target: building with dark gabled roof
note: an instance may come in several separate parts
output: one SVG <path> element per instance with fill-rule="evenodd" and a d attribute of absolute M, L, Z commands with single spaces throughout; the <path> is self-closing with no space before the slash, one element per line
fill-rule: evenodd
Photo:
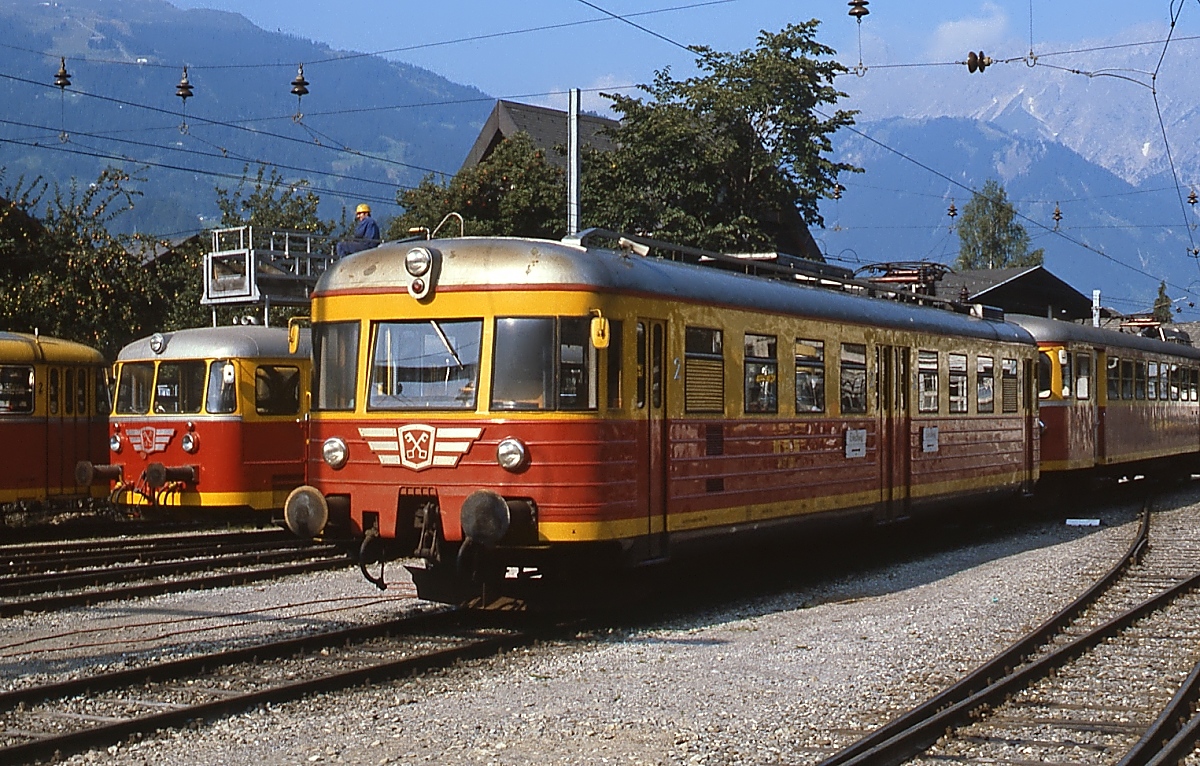
<path fill-rule="evenodd" d="M 546 158 L 549 163 L 561 167 L 566 167 L 566 156 L 552 150 L 557 146 L 566 147 L 568 140 L 567 112 L 550 108 L 502 100 L 498 100 L 462 165 L 463 169 L 480 163 L 504 140 L 520 132 L 528 133 L 534 144 L 546 152 Z M 606 128 L 618 127 L 619 122 L 612 119 L 581 113 L 579 117 L 579 132 L 580 144 L 602 150 L 613 149 L 612 141 L 601 132 Z"/>
<path fill-rule="evenodd" d="M 1030 315 L 1072 321 L 1091 318 L 1092 312 L 1092 300 L 1047 270 L 1043 265 L 995 269 L 969 270 L 947 273 L 937 285 L 937 295 L 942 298 L 997 307 L 1008 313 Z"/>

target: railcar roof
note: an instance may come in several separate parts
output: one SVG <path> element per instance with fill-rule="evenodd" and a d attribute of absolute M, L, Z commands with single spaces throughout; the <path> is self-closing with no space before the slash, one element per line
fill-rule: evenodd
<path fill-rule="evenodd" d="M 1128 333 L 1028 315 L 1009 315 L 1007 320 L 1026 328 L 1038 342 L 1076 342 L 1109 347 L 1137 349 L 1161 355 L 1168 355 L 1200 360 L 1200 350 L 1193 347 Z"/>
<path fill-rule="evenodd" d="M 151 336 L 134 341 L 124 347 L 118 355 L 118 361 L 161 359 L 250 358 L 286 358 L 294 355 L 289 354 L 287 330 L 283 328 L 235 325 L 229 326 L 198 328 L 162 333 L 166 345 L 161 353 L 155 354 L 151 348 Z M 310 330 L 302 329 L 299 348 L 293 357 L 300 359 L 309 357 L 311 350 Z"/>
<path fill-rule="evenodd" d="M 329 293 L 389 290 L 405 293 L 410 278 L 404 267 L 405 253 L 418 244 L 440 251 L 443 260 L 434 290 L 451 287 L 583 285 L 601 290 L 644 294 L 664 299 L 804 316 L 830 321 L 1032 344 L 1032 337 L 1021 327 L 1007 323 L 980 319 L 944 310 L 855 295 L 658 258 L 632 255 L 601 248 L 587 248 L 557 241 L 514 238 L 471 237 L 420 242 L 387 243 L 340 260 L 324 273 L 314 291 L 315 298 Z"/>
<path fill-rule="evenodd" d="M 102 364 L 105 360 L 99 351 L 84 344 L 52 337 L 4 331 L 0 331 L 0 363 L 27 363 L 40 362 Z"/>

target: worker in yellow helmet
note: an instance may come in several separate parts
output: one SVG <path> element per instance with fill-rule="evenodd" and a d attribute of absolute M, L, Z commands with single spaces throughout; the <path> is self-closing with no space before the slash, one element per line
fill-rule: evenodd
<path fill-rule="evenodd" d="M 337 255 L 341 257 L 377 246 L 381 240 L 380 230 L 377 223 L 371 216 L 371 207 L 363 202 L 356 207 L 356 224 L 352 238 L 337 243 Z"/>

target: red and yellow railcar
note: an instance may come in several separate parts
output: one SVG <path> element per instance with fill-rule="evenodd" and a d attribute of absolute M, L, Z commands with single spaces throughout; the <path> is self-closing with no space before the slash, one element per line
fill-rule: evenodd
<path fill-rule="evenodd" d="M 4 457 L 0 461 L 0 506 L 35 506 L 78 503 L 104 497 L 104 493 L 74 479 L 76 462 L 104 456 L 107 450 L 107 366 L 100 352 L 83 344 L 43 336 L 0 331 L 0 443 L 5 444 Z"/>
<path fill-rule="evenodd" d="M 133 342 L 120 351 L 115 367 L 115 391 L 107 464 L 81 464 L 79 479 L 110 484 L 113 503 L 128 508 L 158 507 L 205 512 L 238 509 L 261 511 L 281 508 L 289 492 L 304 481 L 304 423 L 307 411 L 310 352 L 306 330 L 296 353 L 290 353 L 287 329 L 252 326 L 230 326 L 161 333 Z"/>
<path fill-rule="evenodd" d="M 1076 479 L 1088 474 L 1123 475 L 1133 472 L 1169 472 L 1192 468 L 1200 449 L 1200 349 L 1153 338 L 1034 317 L 1010 316 L 1010 320 L 1027 329 L 1038 342 L 1042 465 L 1042 473 L 1048 480 Z"/>
<path fill-rule="evenodd" d="M 562 579 L 573 573 L 664 560 L 708 544 L 744 543 L 822 521 L 883 524 L 964 500 L 1029 492 L 1038 476 L 1035 383 L 1036 346 L 1027 331 L 1005 322 L 797 284 L 795 275 L 773 280 L 723 269 L 564 242 L 495 238 L 464 238 L 382 246 L 341 260 L 322 277 L 313 296 L 313 392 L 307 485 L 291 493 L 284 513 L 290 528 L 301 536 L 344 535 L 363 540 L 363 557 L 416 556 L 424 563 L 411 567 L 423 596 L 447 598 L 468 574 L 502 589 L 525 578 Z"/>

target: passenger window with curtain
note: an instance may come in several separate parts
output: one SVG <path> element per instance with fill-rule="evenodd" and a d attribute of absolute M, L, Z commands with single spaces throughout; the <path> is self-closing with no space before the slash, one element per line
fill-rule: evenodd
<path fill-rule="evenodd" d="M 298 413 L 300 408 L 300 371 L 298 367 L 274 365 L 259 365 L 255 372 L 256 412 L 261 415 L 293 415 Z"/>
<path fill-rule="evenodd" d="M 237 411 L 237 368 L 233 361 L 218 359 L 210 363 L 205 409 L 209 414 L 230 414 Z"/>
<path fill-rule="evenodd" d="M 724 412 L 724 378 L 723 333 L 718 329 L 695 327 L 685 327 L 685 367 L 684 372 L 685 410 L 689 412 Z"/>
<path fill-rule="evenodd" d="M 449 321 L 427 320 L 374 323 L 368 392 L 368 408 L 375 410 L 474 410 L 482 337 L 482 318 Z"/>
<path fill-rule="evenodd" d="M 825 385 L 824 344 L 822 340 L 799 339 L 795 341 L 795 405 L 797 414 L 823 412 L 825 408 Z"/>
<path fill-rule="evenodd" d="M 1002 412 L 1007 413 L 1014 413 L 1018 411 L 1019 403 L 1019 363 L 1017 359 L 1006 359 L 1002 359 L 1001 382 Z"/>
<path fill-rule="evenodd" d="M 205 395 L 205 361 L 187 361 L 185 362 L 164 362 L 159 365 L 155 389 L 155 413 L 170 414 L 200 413 Z"/>
<path fill-rule="evenodd" d="M 145 414 L 149 412 L 154 373 L 153 363 L 126 363 L 120 367 L 115 408 L 115 414 Z"/>
<path fill-rule="evenodd" d="M 841 346 L 840 367 L 840 401 L 842 414 L 865 414 L 867 410 L 866 344 L 843 344 Z"/>
<path fill-rule="evenodd" d="M 994 370 L 994 359 L 989 356 L 978 356 L 977 361 L 977 413 L 994 413 L 994 397 L 995 393 Z"/>
<path fill-rule="evenodd" d="M 938 352 L 922 350 L 918 352 L 918 411 L 926 413 L 935 413 L 939 411 L 938 369 Z"/>
<path fill-rule="evenodd" d="M 313 365 L 312 378 L 313 408 L 317 410 L 336 411 L 350 411 L 355 410 L 358 366 L 359 322 L 315 323 L 312 328 Z"/>
<path fill-rule="evenodd" d="M 1076 356 L 1076 373 L 1075 394 L 1077 399 L 1082 400 L 1086 400 L 1090 399 L 1091 393 L 1091 379 L 1092 361 L 1091 354 L 1081 353 Z"/>
<path fill-rule="evenodd" d="M 775 336 L 756 335 L 747 333 L 744 340 L 744 407 L 746 413 L 774 413 L 778 411 L 778 383 L 777 340 Z"/>
<path fill-rule="evenodd" d="M 952 354 L 948 354 L 948 368 L 949 374 L 948 383 L 949 413 L 968 413 L 967 372 L 967 356 L 963 354 Z"/>

